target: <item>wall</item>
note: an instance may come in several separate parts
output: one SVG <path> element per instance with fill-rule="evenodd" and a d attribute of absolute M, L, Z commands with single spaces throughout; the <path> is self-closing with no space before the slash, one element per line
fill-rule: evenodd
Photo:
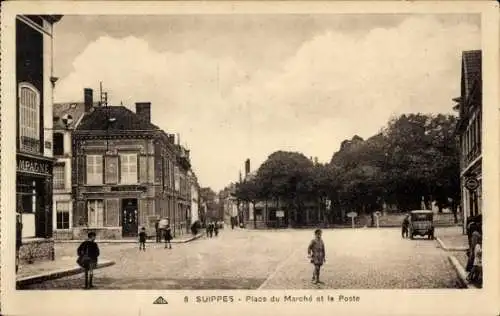
<path fill-rule="evenodd" d="M 24 241 L 20 249 L 20 264 L 24 264 L 54 259 L 54 241 L 49 239 L 37 239 L 32 240 Z"/>
<path fill-rule="evenodd" d="M 43 60 L 43 87 L 44 121 L 43 125 L 44 129 L 44 143 L 50 142 L 50 147 L 43 143 L 44 152 L 44 156 L 51 157 L 53 156 L 53 136 L 52 138 L 53 130 L 53 88 L 50 80 L 52 76 L 52 36 L 43 35 L 43 53 L 45 57 Z M 43 21 L 43 28 L 52 34 L 52 25 L 46 21 Z"/>

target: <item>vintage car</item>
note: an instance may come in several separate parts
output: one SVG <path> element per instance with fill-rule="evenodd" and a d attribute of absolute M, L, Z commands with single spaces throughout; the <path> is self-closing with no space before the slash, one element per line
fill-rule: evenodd
<path fill-rule="evenodd" d="M 433 216 L 433 212 L 429 210 L 414 210 L 410 212 L 409 221 L 409 229 L 408 234 L 409 232 L 410 239 L 414 239 L 415 234 L 423 237 L 426 236 L 430 239 L 434 239 L 434 231 Z"/>

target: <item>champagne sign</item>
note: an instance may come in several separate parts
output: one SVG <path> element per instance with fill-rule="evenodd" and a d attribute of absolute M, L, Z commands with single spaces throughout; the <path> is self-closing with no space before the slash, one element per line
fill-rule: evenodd
<path fill-rule="evenodd" d="M 38 160 L 33 159 L 21 158 L 18 157 L 17 162 L 17 171 L 48 176 L 52 176 L 52 172 L 51 163 L 49 162 Z"/>

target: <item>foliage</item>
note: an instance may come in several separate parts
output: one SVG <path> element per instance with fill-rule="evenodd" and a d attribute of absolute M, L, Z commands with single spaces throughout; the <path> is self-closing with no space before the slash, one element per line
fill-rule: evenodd
<path fill-rule="evenodd" d="M 325 165 L 315 162 L 300 153 L 280 151 L 275 152 L 262 164 L 253 178 L 237 185 L 236 195 L 239 199 L 252 202 L 261 199 L 278 199 L 286 202 L 288 207 L 299 212 L 304 201 L 316 201 L 319 206 L 324 205 L 326 198 L 332 199 L 336 211 L 349 211 L 354 210 L 368 214 L 381 209 L 384 202 L 396 205 L 401 211 L 419 207 L 423 196 L 427 202 L 434 201 L 441 207 L 453 206 L 454 212 L 459 199 L 459 152 L 454 133 L 457 118 L 450 115 L 427 115 L 418 113 L 402 115 L 389 121 L 386 127 L 379 133 L 365 140 L 356 135 L 352 139 L 343 141 L 338 151 L 334 153 L 330 162 Z"/>

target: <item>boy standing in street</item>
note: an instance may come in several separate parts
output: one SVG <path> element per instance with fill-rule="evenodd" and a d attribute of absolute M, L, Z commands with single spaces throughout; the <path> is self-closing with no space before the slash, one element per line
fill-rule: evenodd
<path fill-rule="evenodd" d="M 147 235 L 146 234 L 145 229 L 146 228 L 142 227 L 141 232 L 139 234 L 139 250 L 141 250 L 145 251 L 145 247 Z"/>
<path fill-rule="evenodd" d="M 99 247 L 95 241 L 96 235 L 94 232 L 89 232 L 87 240 L 81 243 L 77 250 L 78 259 L 77 263 L 85 269 L 85 289 L 89 289 L 94 287 L 92 283 L 93 279 L 93 271 L 97 266 L 97 261 L 100 254 Z"/>
<path fill-rule="evenodd" d="M 324 244 L 322 238 L 322 233 L 321 229 L 316 229 L 314 233 L 315 237 L 313 239 L 310 243 L 308 249 L 308 255 L 311 260 L 311 262 L 314 266 L 312 282 L 316 284 L 321 283 L 324 283 L 319 280 L 320 275 L 320 271 L 321 267 L 326 260 L 325 259 L 326 257 Z"/>

